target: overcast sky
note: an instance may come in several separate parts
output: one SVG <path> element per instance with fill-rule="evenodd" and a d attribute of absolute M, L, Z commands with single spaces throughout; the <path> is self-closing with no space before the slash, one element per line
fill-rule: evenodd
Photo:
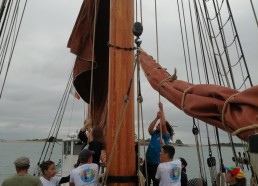
<path fill-rule="evenodd" d="M 75 56 L 71 54 L 66 46 L 81 5 L 82 0 L 70 1 L 72 0 L 29 0 L 26 9 L 7 79 L 5 87 L 0 103 L 0 139 L 14 140 L 23 139 L 46 138 L 56 113 L 68 80 L 73 64 Z M 160 26 L 159 30 L 160 64 L 172 73 L 176 66 L 178 73 L 178 79 L 186 80 L 186 75 L 185 70 L 180 31 L 178 19 L 176 1 L 163 0 L 158 4 L 159 22 Z M 258 31 L 249 1 L 243 0 L 236 1 L 230 0 L 232 4 L 232 10 L 250 72 L 254 85 L 258 85 L 258 78 L 257 74 L 258 64 Z M 181 139 L 186 143 L 193 143 L 192 124 L 192 118 L 186 115 L 164 99 L 165 98 L 161 98 L 165 108 L 166 119 L 178 127 L 174 128 L 176 133 L 175 139 Z M 61 128 L 59 137 L 61 138 L 69 132 L 74 132 L 82 126 L 84 116 L 83 111 L 84 105 L 82 100 L 74 100 L 71 95 Z M 145 8 L 143 12 L 145 16 L 143 20 L 144 32 L 141 38 L 143 43 L 142 47 L 156 58 L 155 27 L 155 21 L 154 17 L 146 14 L 154 14 L 154 1 L 148 0 L 148 3 L 143 1 Z M 144 119 L 147 128 L 149 123 L 155 117 L 158 110 L 158 94 L 153 90 L 144 77 L 142 77 L 142 84 Z M 257 2 L 253 2 L 257 4 L 253 7 L 258 7 Z M 222 135 L 226 136 L 223 132 Z"/>

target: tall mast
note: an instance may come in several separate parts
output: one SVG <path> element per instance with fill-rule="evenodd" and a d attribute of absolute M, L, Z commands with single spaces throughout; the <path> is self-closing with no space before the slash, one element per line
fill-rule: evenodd
<path fill-rule="evenodd" d="M 107 155 L 110 156 L 116 133 L 119 123 L 118 121 L 123 107 L 125 103 L 124 99 L 132 76 L 134 59 L 132 50 L 128 50 L 118 49 L 114 47 L 110 47 L 109 54 L 109 84 L 107 130 Z M 114 182 L 107 185 L 121 185 L 118 180 L 128 178 L 136 175 L 136 171 L 134 139 L 134 90 L 133 85 L 129 95 L 129 100 L 123 120 L 122 125 L 114 151 L 111 165 L 108 172 L 109 177 L 114 178 Z M 133 23 L 133 8 L 134 3 L 133 0 L 111 0 L 110 5 L 110 45 L 128 48 L 134 46 L 133 39 L 134 39 L 132 31 Z M 135 185 L 132 181 L 131 183 L 123 183 L 123 185 Z"/>

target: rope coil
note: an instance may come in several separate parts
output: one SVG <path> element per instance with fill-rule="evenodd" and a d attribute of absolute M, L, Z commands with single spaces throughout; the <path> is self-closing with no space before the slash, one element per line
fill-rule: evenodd
<path fill-rule="evenodd" d="M 222 122 L 224 129 L 232 135 L 233 135 L 233 136 L 245 131 L 249 130 L 256 129 L 258 128 L 258 124 L 254 124 L 244 127 L 240 128 L 235 131 L 233 131 L 229 128 L 226 126 L 225 115 L 226 109 L 229 102 L 235 98 L 238 94 L 238 93 L 231 95 L 224 103 L 222 111 Z"/>
<path fill-rule="evenodd" d="M 222 113 L 222 123 L 224 128 L 227 132 L 232 133 L 233 131 L 229 128 L 226 126 L 225 115 L 226 109 L 229 102 L 230 101 L 234 99 L 236 95 L 237 97 L 238 93 L 231 95 L 224 103 L 222 111 L 221 115 Z"/>
<path fill-rule="evenodd" d="M 258 128 L 258 124 L 254 124 L 249 126 L 243 127 L 241 128 L 232 133 L 232 135 L 236 135 L 240 133 L 248 130 L 257 129 Z"/>
<path fill-rule="evenodd" d="M 176 70 L 175 68 L 174 70 L 174 74 L 171 76 L 169 76 L 164 79 L 159 83 L 158 88 L 159 94 L 161 91 L 161 87 L 162 87 L 164 83 L 169 82 L 171 82 L 172 80 L 172 82 L 177 79 Z M 159 68 L 155 68 L 154 70 L 158 69 Z"/>
<path fill-rule="evenodd" d="M 182 97 L 181 108 L 185 113 L 185 109 L 184 108 L 186 95 L 190 92 L 193 86 L 190 87 L 186 89 L 185 90 Z"/>

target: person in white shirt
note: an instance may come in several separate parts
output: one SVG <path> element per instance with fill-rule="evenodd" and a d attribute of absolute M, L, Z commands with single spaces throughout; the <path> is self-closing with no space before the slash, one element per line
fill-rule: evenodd
<path fill-rule="evenodd" d="M 83 149 L 79 155 L 79 158 L 80 164 L 77 168 L 73 169 L 70 175 L 70 186 L 96 186 L 98 183 L 98 177 L 99 171 L 98 173 L 99 167 L 96 163 L 92 163 L 93 158 L 91 154 L 95 153 L 87 149 L 84 149 L 84 151 Z"/>
<path fill-rule="evenodd" d="M 181 162 L 179 159 L 173 160 L 175 152 L 175 150 L 173 146 L 171 145 L 163 145 L 160 154 L 160 162 L 161 162 L 158 167 L 155 177 L 159 182 L 159 185 L 162 186 L 168 186 L 166 185 L 175 186 L 181 186 L 181 172 L 182 167 Z"/>
<path fill-rule="evenodd" d="M 41 178 L 40 176 L 41 183 L 42 181 L 43 186 L 58 186 L 63 183 L 69 182 L 70 176 L 64 177 L 60 177 L 56 176 L 56 172 L 57 174 L 55 163 L 53 161 L 47 160 L 49 161 L 42 162 L 40 166 L 42 174 Z"/>

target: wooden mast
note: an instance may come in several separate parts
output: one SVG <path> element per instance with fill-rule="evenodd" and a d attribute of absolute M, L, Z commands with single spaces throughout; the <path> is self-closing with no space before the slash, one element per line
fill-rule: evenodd
<path fill-rule="evenodd" d="M 114 47 L 110 47 L 109 54 L 109 83 L 108 106 L 107 129 L 107 158 L 111 157 L 110 156 L 116 133 L 119 124 L 118 122 L 121 111 L 124 105 L 124 98 L 127 92 L 132 75 L 134 58 L 133 55 L 134 51 L 130 50 L 117 49 Z M 136 176 L 136 160 L 134 140 L 134 89 L 132 85 L 130 93 L 128 106 L 124 116 L 122 125 L 112 159 L 111 165 L 108 172 L 108 176 L 111 176 L 116 179 L 123 177 Z M 134 43 L 133 42 L 134 37 L 132 32 L 133 22 L 133 14 L 134 4 L 133 0 L 110 0 L 110 44 L 115 46 L 124 47 L 133 47 Z M 122 184 L 116 181 L 107 185 L 120 185 Z M 136 185 L 132 182 L 130 183 L 123 183 L 122 185 Z"/>

